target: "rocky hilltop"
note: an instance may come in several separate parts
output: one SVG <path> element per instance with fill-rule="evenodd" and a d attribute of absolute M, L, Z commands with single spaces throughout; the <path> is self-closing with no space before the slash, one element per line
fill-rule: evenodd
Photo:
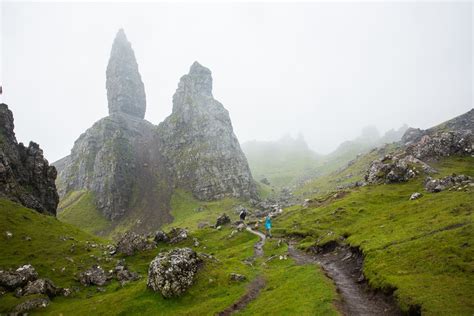
<path fill-rule="evenodd" d="M 57 173 L 55 167 L 49 165 L 48 161 L 44 158 L 43 153 L 38 144 L 30 142 L 28 148 L 21 143 L 17 142 L 14 131 L 14 122 L 13 115 L 6 104 L 0 104 L 0 197 L 5 197 L 16 202 L 18 202 L 29 208 L 34 209 L 41 213 L 55 216 L 59 199 L 56 190 L 55 181 Z"/>
<path fill-rule="evenodd" d="M 423 130 L 415 128 L 409 128 L 402 137 L 399 148 L 393 153 L 385 156 L 372 162 L 365 177 L 366 181 L 370 183 L 394 183 L 407 181 L 421 173 L 428 174 L 435 174 L 436 170 L 429 165 L 430 162 L 444 157 L 455 156 L 474 156 L 474 108 L 466 113 L 427 130 Z"/>
<path fill-rule="evenodd" d="M 58 185 L 59 194 L 63 198 L 75 192 L 92 192 L 96 207 L 108 220 L 117 221 L 128 215 L 143 225 L 158 226 L 170 220 L 169 203 L 171 193 L 167 171 L 160 150 L 160 141 L 156 133 L 156 127 L 144 119 L 146 105 L 144 87 L 138 69 L 133 50 L 123 31 L 120 29 L 114 41 L 106 74 L 106 82 L 109 110 L 109 115 L 97 122 L 77 139 L 70 155 L 55 163 L 59 170 Z"/>
<path fill-rule="evenodd" d="M 76 140 L 70 155 L 56 162 L 59 173 L 57 184 L 62 200 L 72 203 L 84 193 L 92 193 L 96 210 L 115 224 L 121 221 L 133 222 L 132 229 L 144 231 L 156 228 L 172 219 L 169 213 L 173 189 L 178 187 L 190 191 L 198 198 L 203 200 L 218 199 L 226 196 L 243 197 L 256 197 L 256 190 L 246 159 L 234 134 L 228 113 L 221 104 L 212 98 L 212 81 L 211 72 L 197 63 L 193 64 L 189 74 L 182 77 L 173 99 L 173 113 L 158 127 L 143 119 L 146 109 L 145 92 L 133 50 L 124 32 L 120 29 L 114 41 L 106 74 L 106 83 L 109 108 L 109 115 L 97 122 Z"/>
<path fill-rule="evenodd" d="M 162 152 L 166 156 L 175 180 L 175 186 L 190 190 L 198 199 L 205 200 L 219 199 L 226 196 L 250 198 L 256 196 L 256 188 L 245 156 L 233 131 L 232 124 L 228 112 L 221 103 L 214 99 L 212 93 L 212 80 L 211 71 L 197 62 L 194 62 L 190 69 L 189 73 L 181 78 L 173 98 L 173 110 L 171 115 L 158 126 L 158 132 L 162 141 Z"/>

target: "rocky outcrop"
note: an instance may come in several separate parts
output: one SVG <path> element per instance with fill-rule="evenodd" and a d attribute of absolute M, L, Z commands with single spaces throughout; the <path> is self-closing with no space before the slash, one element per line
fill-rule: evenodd
<path fill-rule="evenodd" d="M 109 114 L 118 113 L 124 113 L 142 119 L 144 118 L 146 109 L 146 99 L 144 86 L 138 69 L 138 65 L 131 44 L 127 39 L 123 29 L 120 29 L 113 43 L 109 61 L 106 72 L 106 82 L 107 96 L 109 108 Z"/>
<path fill-rule="evenodd" d="M 192 192 L 196 198 L 203 200 L 211 200 L 226 197 L 237 197 L 248 198 L 256 196 L 256 188 L 245 156 L 234 133 L 228 112 L 221 103 L 214 99 L 212 93 L 212 78 L 210 70 L 195 62 L 191 67 L 189 73 L 181 78 L 173 98 L 173 110 L 171 115 L 159 125 L 158 130 L 163 145 L 162 150 L 172 170 L 175 181 L 175 186 L 183 188 Z"/>
<path fill-rule="evenodd" d="M 4 271 L 0 270 L 0 286 L 9 290 L 14 290 L 17 288 L 25 286 L 28 282 L 37 280 L 38 274 L 33 266 L 29 265 L 24 265 L 13 271 Z"/>
<path fill-rule="evenodd" d="M 132 231 L 129 231 L 122 236 L 119 240 L 116 247 L 116 252 L 129 256 L 133 255 L 137 252 L 151 249 L 155 248 L 155 242 L 149 242 L 146 237 L 138 234 Z"/>
<path fill-rule="evenodd" d="M 421 137 L 419 141 L 412 143 L 407 147 L 406 152 L 411 155 L 419 159 L 425 159 L 429 160 L 456 155 L 470 155 L 474 153 L 474 133 L 470 131 L 449 131 L 447 132 L 437 133 L 430 135 L 426 134 Z"/>
<path fill-rule="evenodd" d="M 132 229 L 139 231 L 148 231 L 170 221 L 169 206 L 171 194 L 171 179 L 161 151 L 161 143 L 154 125 L 143 119 L 146 106 L 143 85 L 141 81 L 133 51 L 122 30 L 120 30 L 114 42 L 107 71 L 107 90 L 110 115 L 98 121 L 76 140 L 70 155 L 55 163 L 59 172 L 58 183 L 58 191 L 62 199 L 73 191 L 88 191 L 93 193 L 96 209 L 112 222 L 117 223 L 127 215 L 133 214 L 135 225 Z"/>
<path fill-rule="evenodd" d="M 425 130 L 410 128 L 406 131 L 401 141 L 401 147 L 392 155 L 387 155 L 383 158 L 375 160 L 371 163 L 369 168 L 365 176 L 365 180 L 369 183 L 388 183 L 405 182 L 421 173 L 429 175 L 437 172 L 427 162 L 454 155 L 459 156 L 473 156 L 474 152 L 474 110 L 471 110 L 464 114 L 432 128 Z M 437 183 L 432 187 L 443 186 L 443 184 Z"/>
<path fill-rule="evenodd" d="M 458 175 L 454 174 L 438 179 L 434 179 L 428 176 L 425 180 L 425 190 L 429 192 L 434 193 L 440 192 L 448 189 L 452 190 L 453 189 L 457 190 L 460 189 L 465 189 L 469 188 L 473 185 L 474 181 L 472 177 L 464 175 Z"/>
<path fill-rule="evenodd" d="M 180 248 L 167 252 L 161 252 L 150 264 L 148 272 L 148 277 L 147 286 L 155 292 L 159 292 L 166 298 L 174 297 L 182 295 L 192 284 L 199 267 L 202 261 L 197 255 L 196 252 L 189 248 Z"/>
<path fill-rule="evenodd" d="M 114 42 L 107 71 L 107 92 L 110 115 L 97 122 L 76 140 L 70 155 L 56 162 L 59 174 L 57 183 L 60 196 L 64 198 L 76 191 L 92 193 L 96 209 L 115 225 L 126 218 L 133 219 L 134 226 L 130 229 L 140 232 L 151 231 L 171 221 L 170 202 L 173 189 L 178 187 L 194 193 L 195 197 L 204 200 L 218 199 L 229 196 L 247 198 L 256 196 L 256 188 L 245 157 L 234 134 L 228 113 L 220 103 L 213 99 L 211 71 L 197 63 L 193 64 L 189 74 L 182 77 L 173 100 L 173 114 L 157 127 L 143 119 L 146 107 L 145 94 L 133 51 L 121 29 Z"/>
<path fill-rule="evenodd" d="M 31 142 L 27 148 L 21 143 L 17 143 L 14 131 L 14 124 L 13 115 L 6 104 L 0 104 L 0 197 L 5 197 L 9 199 L 22 204 L 26 207 L 37 210 L 38 212 L 50 215 L 56 215 L 56 209 L 58 204 L 59 198 L 56 190 L 55 181 L 57 173 L 55 167 L 49 165 L 48 161 L 44 158 L 43 153 L 38 144 Z"/>
<path fill-rule="evenodd" d="M 100 286 L 105 285 L 108 279 L 108 278 L 105 272 L 100 266 L 94 265 L 89 269 L 81 273 L 80 273 L 78 278 L 80 283 L 85 286 L 94 285 Z"/>

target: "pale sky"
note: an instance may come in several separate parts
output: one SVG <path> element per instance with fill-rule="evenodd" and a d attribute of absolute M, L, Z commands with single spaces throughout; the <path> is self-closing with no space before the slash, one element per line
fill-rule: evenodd
<path fill-rule="evenodd" d="M 156 125 L 172 112 L 172 98 L 180 78 L 195 60 L 212 70 L 214 83 L 213 95 L 229 110 L 235 132 L 241 143 L 250 140 L 275 140 L 288 133 L 295 135 L 301 132 L 315 152 L 328 153 L 345 140 L 355 138 L 365 125 L 374 125 L 382 132 L 406 123 L 410 126 L 427 128 L 473 108 L 473 6 L 471 2 L 332 3 L 225 3 L 221 4 L 173 3 L 42 3 L 10 2 L 1 0 L 1 51 L 0 80 L 3 86 L 3 100 L 14 113 L 17 139 L 26 143 L 32 140 L 39 143 L 50 163 L 68 154 L 75 140 L 96 121 L 107 115 L 105 72 L 112 43 L 118 29 L 123 27 L 134 50 L 145 87 L 147 99 L 146 119 Z"/>

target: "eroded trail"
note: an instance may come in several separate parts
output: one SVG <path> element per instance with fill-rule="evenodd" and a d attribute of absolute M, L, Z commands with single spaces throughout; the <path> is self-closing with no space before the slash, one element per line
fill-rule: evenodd
<path fill-rule="evenodd" d="M 288 250 L 290 256 L 299 264 L 320 264 L 327 276 L 333 280 L 340 295 L 340 300 L 335 304 L 342 314 L 347 315 L 401 315 L 400 310 L 392 297 L 379 292 L 371 291 L 364 279 L 361 269 L 362 267 L 362 254 L 354 252 L 348 247 L 338 247 L 331 251 L 324 254 L 311 255 L 296 249 L 292 243 L 290 243 Z"/>
<path fill-rule="evenodd" d="M 234 303 L 223 311 L 216 315 L 222 316 L 231 315 L 239 311 L 244 309 L 249 303 L 257 297 L 260 292 L 265 286 L 266 283 L 264 278 L 262 276 L 258 276 L 248 285 L 246 293 L 241 297 Z M 254 245 L 254 257 L 263 257 L 264 253 L 263 247 L 266 239 L 265 235 L 260 232 L 252 230 L 251 228 L 247 227 L 246 230 L 251 233 L 256 235 L 260 238 L 258 242 Z"/>

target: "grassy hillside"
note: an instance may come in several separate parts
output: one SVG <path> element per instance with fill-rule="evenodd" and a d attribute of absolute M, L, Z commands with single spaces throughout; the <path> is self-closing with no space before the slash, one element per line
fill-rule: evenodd
<path fill-rule="evenodd" d="M 275 223 L 275 233 L 283 235 L 296 235 L 305 237 L 300 241 L 300 246 L 304 248 L 314 245 L 322 245 L 332 240 L 342 241 L 361 249 L 366 257 L 364 268 L 364 273 L 373 287 L 384 289 L 396 289 L 395 294 L 404 310 L 413 305 L 421 306 L 423 312 L 430 315 L 442 314 L 461 315 L 471 315 L 474 311 L 474 227 L 473 223 L 474 199 L 473 188 L 460 191 L 446 191 L 439 193 L 428 193 L 423 190 L 422 179 L 418 178 L 408 183 L 371 186 L 354 189 L 339 198 L 330 197 L 322 203 L 315 203 L 307 209 L 293 207 Z M 474 158 L 449 158 L 435 165 L 441 176 L 455 172 L 474 176 Z M 409 196 L 415 191 L 423 193 L 423 197 L 418 200 L 410 201 Z"/>
<path fill-rule="evenodd" d="M 136 315 L 140 314 L 173 315 L 212 315 L 223 310 L 237 300 L 244 294 L 249 283 L 258 275 L 263 275 L 267 279 L 268 285 L 262 292 L 262 299 L 257 299 L 248 312 L 255 311 L 268 304 L 274 307 L 268 311 L 280 310 L 318 314 L 329 312 L 335 314 L 335 310 L 332 304 L 335 294 L 333 286 L 324 276 L 320 270 L 313 266 L 296 266 L 291 259 L 266 263 L 269 256 L 286 251 L 285 247 L 277 248 L 274 242 L 264 257 L 257 259 L 252 266 L 243 262 L 253 255 L 253 246 L 257 239 L 254 235 L 244 231 L 230 238 L 232 228 L 227 226 L 220 230 L 211 228 L 197 229 L 195 223 L 201 220 L 213 221 L 223 211 L 229 211 L 236 202 L 231 200 L 209 203 L 198 202 L 185 192 L 178 192 L 173 199 L 174 212 L 176 221 L 169 226 L 189 226 L 192 237 L 199 239 L 200 245 L 195 247 L 191 238 L 175 247 L 186 246 L 215 256 L 218 261 L 206 260 L 204 267 L 198 274 L 195 284 L 181 298 L 165 299 L 146 288 L 146 276 L 149 263 L 160 251 L 170 249 L 169 245 L 163 246 L 125 258 L 130 270 L 138 272 L 142 277 L 139 281 L 132 282 L 122 287 L 114 280 L 104 287 L 105 292 L 98 292 L 95 286 L 83 287 L 75 279 L 76 274 L 97 262 L 95 257 L 101 258 L 107 240 L 96 238 L 54 218 L 42 215 L 6 200 L 0 200 L 0 231 L 11 231 L 14 238 L 8 239 L 2 236 L 0 240 L 0 268 L 13 268 L 26 263 L 31 263 L 38 271 L 40 276 L 52 279 L 58 286 L 76 288 L 72 297 L 56 297 L 46 309 L 40 310 L 43 315 L 88 315 L 92 314 L 105 315 Z M 10 293 L 0 299 L 0 313 L 6 313 L 25 298 L 16 298 Z M 231 272 L 246 275 L 248 279 L 244 282 L 233 282 L 228 279 Z M 100 264 L 106 270 L 111 269 L 122 256 L 117 256 L 114 260 L 107 262 L 101 259 Z M 292 281 L 288 280 L 287 271 L 292 271 L 297 278 Z M 304 286 L 306 295 L 302 297 L 295 289 Z M 195 207 L 203 207 L 204 211 L 196 212 Z M 96 243 L 97 247 L 91 248 L 88 243 Z M 23 239 L 27 236 L 31 237 L 31 242 Z M 285 295 L 286 301 L 281 299 L 281 295 Z M 309 279 L 311 284 L 304 284 Z"/>

